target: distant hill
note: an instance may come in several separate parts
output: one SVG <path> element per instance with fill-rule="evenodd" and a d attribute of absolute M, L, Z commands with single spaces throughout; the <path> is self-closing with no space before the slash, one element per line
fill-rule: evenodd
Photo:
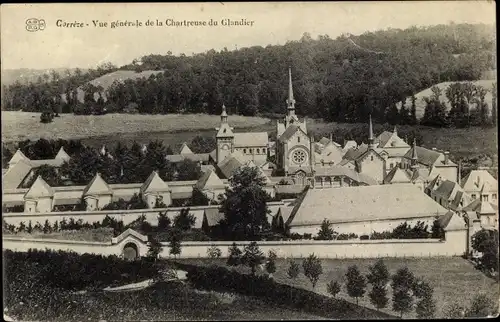
<path fill-rule="evenodd" d="M 17 81 L 21 83 L 36 82 L 39 77 L 45 75 L 50 76 L 51 71 L 54 71 L 58 74 L 63 78 L 69 75 L 70 73 L 73 74 L 77 68 L 66 68 L 44 69 L 32 69 L 23 68 L 19 69 L 2 69 L 1 74 L 1 85 L 5 85 L 7 86 L 13 84 Z M 82 73 L 86 73 L 89 69 L 80 69 Z"/>
<path fill-rule="evenodd" d="M 104 75 L 88 82 L 88 83 L 93 85 L 97 87 L 100 86 L 103 88 L 102 92 L 103 98 L 106 102 L 107 99 L 106 94 L 108 89 L 115 81 L 123 83 L 127 80 L 133 80 L 141 78 L 148 78 L 152 75 L 155 75 L 164 71 L 160 71 L 148 70 L 140 72 L 137 72 L 129 70 L 119 70 Z M 83 85 L 77 88 L 77 95 L 78 101 L 83 103 L 84 97 Z M 66 96 L 62 93 L 62 99 L 66 104 Z M 99 94 L 95 92 L 94 96 L 96 100 L 99 98 Z"/>
<path fill-rule="evenodd" d="M 415 94 L 416 99 L 416 113 L 417 119 L 421 119 L 424 114 L 426 104 L 424 100 L 425 97 L 431 97 L 432 94 L 431 87 L 426 89 Z M 485 98 L 486 103 L 487 103 L 491 114 L 492 89 L 493 85 L 497 80 L 479 80 L 477 81 L 472 81 L 473 84 L 482 86 L 484 88 L 488 91 Z M 446 96 L 445 92 L 448 87 L 454 82 L 444 82 L 436 84 L 442 91 L 440 99 L 446 106 L 448 111 L 452 108 Z M 411 106 L 411 96 L 406 101 L 406 106 L 409 107 Z M 400 101 L 397 105 L 398 109 L 402 106 Z"/>

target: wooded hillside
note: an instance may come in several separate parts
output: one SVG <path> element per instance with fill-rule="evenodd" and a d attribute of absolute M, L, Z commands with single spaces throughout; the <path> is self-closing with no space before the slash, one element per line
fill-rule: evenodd
<path fill-rule="evenodd" d="M 16 83 L 4 88 L 3 109 L 11 110 L 40 111 L 51 108 L 65 112 L 89 114 L 95 111 L 120 112 L 126 109 L 143 113 L 219 113 L 223 102 L 231 113 L 247 115 L 283 113 L 286 99 L 288 68 L 292 67 L 297 113 L 336 122 L 365 122 L 371 112 L 375 122 L 385 122 L 387 108 L 437 83 L 480 79 L 482 73 L 495 67 L 495 31 L 492 25 L 451 24 L 401 30 L 395 29 L 365 33 L 359 36 L 345 35 L 332 39 L 326 34 L 313 40 L 306 32 L 299 41 L 291 41 L 283 45 L 258 46 L 230 51 L 226 49 L 219 52 L 212 50 L 191 56 L 155 55 L 150 55 L 118 69 L 138 71 L 165 71 L 145 78 L 127 79 L 115 82 L 106 88 L 92 84 L 91 80 L 117 70 L 115 66 L 109 64 L 85 73 L 77 71 L 70 77 L 50 77 L 26 84 Z M 83 102 L 79 98 L 77 87 L 84 91 Z"/>

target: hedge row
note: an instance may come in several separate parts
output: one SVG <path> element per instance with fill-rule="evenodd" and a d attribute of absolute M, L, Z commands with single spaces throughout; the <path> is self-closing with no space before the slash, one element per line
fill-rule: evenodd
<path fill-rule="evenodd" d="M 176 262 L 177 267 L 187 271 L 187 279 L 192 286 L 199 289 L 210 290 L 221 292 L 230 292 L 259 297 L 272 304 L 303 310 L 315 314 L 325 315 L 334 318 L 392 318 L 393 316 L 358 306 L 340 299 L 335 299 L 327 297 L 317 293 L 283 284 L 277 283 L 266 275 L 260 276 L 256 276 L 241 274 L 233 270 L 229 270 L 223 267 L 216 266 L 202 267 Z"/>
<path fill-rule="evenodd" d="M 20 278 L 30 282 L 33 286 L 42 285 L 47 285 L 51 287 L 71 290 L 94 289 L 114 285 L 120 285 L 137 282 L 145 279 L 155 277 L 158 270 L 154 262 L 145 260 L 137 261 L 127 261 L 116 256 L 105 256 L 90 254 L 81 255 L 73 252 L 53 251 L 46 250 L 44 251 L 31 249 L 24 253 L 7 250 L 3 251 L 5 267 L 5 279 L 10 281 Z"/>

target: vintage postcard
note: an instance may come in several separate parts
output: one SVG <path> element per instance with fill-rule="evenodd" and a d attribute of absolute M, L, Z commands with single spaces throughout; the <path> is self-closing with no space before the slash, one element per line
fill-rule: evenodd
<path fill-rule="evenodd" d="M 496 5 L 491 1 L 375 1 L 371 2 L 109 3 L 7 4 L 1 6 L 2 221 L 4 316 L 5 321 L 106 321 L 366 319 L 421 319 L 498 317 L 499 306 Z"/>

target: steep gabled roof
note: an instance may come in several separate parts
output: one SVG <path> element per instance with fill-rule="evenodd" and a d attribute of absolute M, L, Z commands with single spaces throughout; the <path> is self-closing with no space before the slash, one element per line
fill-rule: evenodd
<path fill-rule="evenodd" d="M 190 154 L 194 154 L 191 149 L 190 149 L 186 143 L 187 142 L 183 142 L 182 146 L 181 147 L 180 152 L 179 154 L 183 155 Z"/>
<path fill-rule="evenodd" d="M 409 183 L 411 182 L 411 178 L 410 178 L 408 173 L 404 170 L 399 167 L 394 167 L 394 168 L 389 171 L 389 172 L 383 180 L 384 184 L 393 183 Z"/>
<path fill-rule="evenodd" d="M 479 198 L 478 198 L 468 205 L 464 207 L 463 206 L 463 211 L 473 211 L 481 215 L 486 214 L 493 214 L 497 213 L 498 207 L 495 205 L 487 201 L 484 201 Z"/>
<path fill-rule="evenodd" d="M 299 126 L 295 125 L 291 124 L 293 125 L 289 125 L 284 132 L 279 138 L 278 140 L 281 142 L 285 142 L 289 140 L 296 132 L 300 130 L 301 131 L 305 134 L 305 133 Z"/>
<path fill-rule="evenodd" d="M 496 188 L 498 187 L 498 182 L 488 171 L 484 170 L 472 170 L 461 182 L 462 187 L 467 191 L 479 191 L 483 186 L 483 184 L 487 184 L 491 187 Z"/>
<path fill-rule="evenodd" d="M 366 145 L 361 145 L 358 147 L 349 149 L 345 154 L 344 153 L 343 159 L 352 160 L 356 160 L 368 150 L 368 146 Z"/>
<path fill-rule="evenodd" d="M 201 190 L 205 189 L 216 188 L 220 188 L 225 187 L 224 183 L 222 181 L 213 170 L 210 169 L 205 172 L 197 182 L 195 185 L 195 187 Z"/>
<path fill-rule="evenodd" d="M 244 133 L 234 133 L 234 146 L 237 147 L 260 147 L 262 146 L 267 147 L 268 141 L 268 133 L 266 132 L 248 132 Z"/>
<path fill-rule="evenodd" d="M 25 199 L 35 199 L 43 197 L 51 197 L 55 194 L 53 188 L 46 183 L 41 176 L 38 176 L 37 178 L 25 196 Z"/>
<path fill-rule="evenodd" d="M 410 146 L 394 132 L 385 131 L 379 135 L 376 140 L 377 143 L 378 141 L 378 148 L 410 148 Z"/>
<path fill-rule="evenodd" d="M 171 190 L 167 184 L 167 183 L 163 181 L 157 172 L 158 171 L 153 171 L 147 179 L 143 184 L 140 189 L 140 192 L 143 194 L 154 192 L 162 192 L 169 191 Z"/>
<path fill-rule="evenodd" d="M 32 166 L 29 160 L 19 159 L 16 163 L 10 166 L 10 167 L 2 177 L 2 189 L 16 189 L 23 182 L 26 177 L 32 170 Z"/>
<path fill-rule="evenodd" d="M 55 159 L 60 159 L 65 161 L 69 161 L 70 160 L 70 156 L 66 153 L 63 147 L 62 146 L 55 157 Z"/>
<path fill-rule="evenodd" d="M 29 162 L 30 159 L 25 156 L 23 152 L 19 149 L 17 149 L 17 150 L 9 161 L 9 165 L 11 165 L 18 162 L 19 160 L 23 160 Z"/>
<path fill-rule="evenodd" d="M 350 141 L 345 142 L 343 149 L 345 151 L 346 151 L 350 149 L 355 148 L 358 146 L 356 141 L 352 140 L 348 140 Z"/>
<path fill-rule="evenodd" d="M 99 173 L 97 173 L 91 181 L 85 188 L 83 191 L 83 196 L 96 195 L 103 195 L 112 194 L 112 191 L 108 184 L 103 180 Z"/>
<path fill-rule="evenodd" d="M 209 208 L 204 210 L 204 217 L 206 218 L 208 226 L 211 227 L 216 226 L 220 221 L 224 219 L 224 213 L 218 211 L 220 210 L 216 208 Z"/>
<path fill-rule="evenodd" d="M 450 211 L 445 214 L 438 217 L 438 222 L 441 228 L 442 228 L 446 231 L 458 230 L 462 230 L 466 229 L 466 224 L 463 218 L 460 218 L 457 214 L 452 211 Z"/>

